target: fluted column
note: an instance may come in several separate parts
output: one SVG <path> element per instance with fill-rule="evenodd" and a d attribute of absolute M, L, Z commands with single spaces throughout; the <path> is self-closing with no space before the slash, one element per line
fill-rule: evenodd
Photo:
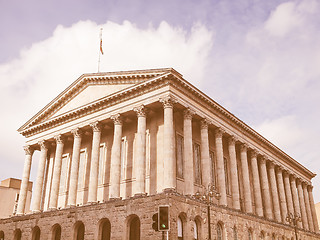
<path fill-rule="evenodd" d="M 88 193 L 88 202 L 90 203 L 97 202 L 98 181 L 99 173 L 99 162 L 100 150 L 101 130 L 101 124 L 97 121 L 89 125 L 92 127 L 93 132 L 92 145 L 92 151 L 91 158 L 90 173 L 89 186 Z"/>
<path fill-rule="evenodd" d="M 290 179 L 291 189 L 293 201 L 294 209 L 296 215 L 301 216 L 300 206 L 299 201 L 297 190 L 296 182 L 296 178 L 292 175 L 291 174 Z M 300 220 L 297 225 L 298 225 L 298 227 L 302 228 L 302 223 Z"/>
<path fill-rule="evenodd" d="M 261 185 L 264 202 L 265 212 L 266 218 L 271 219 L 273 219 L 272 209 L 272 205 L 271 201 L 269 185 L 267 172 L 266 163 L 266 159 L 264 156 L 260 161 L 260 165 L 261 181 L 262 187 Z"/>
<path fill-rule="evenodd" d="M 55 209 L 57 208 L 59 189 L 60 183 L 61 167 L 62 161 L 62 157 L 64 145 L 64 140 L 62 136 L 63 135 L 58 135 L 54 137 L 56 141 L 56 148 L 54 166 L 52 183 L 51 196 L 49 204 L 49 208 L 51 209 Z"/>
<path fill-rule="evenodd" d="M 220 199 L 219 201 L 220 205 L 227 206 L 227 195 L 226 191 L 225 172 L 224 164 L 223 149 L 223 144 L 222 140 L 223 132 L 219 127 L 215 132 L 215 141 L 216 153 L 217 163 L 218 183 L 219 191 L 220 195 Z"/>
<path fill-rule="evenodd" d="M 70 179 L 69 192 L 68 205 L 71 206 L 76 206 L 77 192 L 78 179 L 79 169 L 80 154 L 81 146 L 82 134 L 81 129 L 78 128 L 71 130 L 72 135 L 73 133 L 74 138 L 72 155 L 71 168 Z"/>
<path fill-rule="evenodd" d="M 313 190 L 313 186 L 309 185 L 307 189 L 309 197 L 310 205 L 312 216 L 314 228 L 314 231 L 317 233 L 319 233 L 319 228 L 318 223 L 317 216 L 315 208 L 314 200 L 312 190 Z"/>
<path fill-rule="evenodd" d="M 31 146 L 26 146 L 24 147 L 25 155 L 25 159 L 23 172 L 21 185 L 20 189 L 18 205 L 17 210 L 17 215 L 19 215 L 24 214 L 25 210 L 25 207 L 27 196 L 29 181 L 31 165 L 32 161 L 32 157 L 34 150 Z"/>
<path fill-rule="evenodd" d="M 290 185 L 290 180 L 289 173 L 287 171 L 283 171 L 284 183 L 286 197 L 287 205 L 287 209 L 288 213 L 294 214 L 295 213 L 293 204 L 293 200 L 292 193 Z"/>
<path fill-rule="evenodd" d="M 311 210 L 309 197 L 307 189 L 307 184 L 308 183 L 304 182 L 302 184 L 304 199 L 306 209 L 307 217 L 309 228 L 310 231 L 314 232 L 314 226 L 312 217 L 312 213 Z"/>
<path fill-rule="evenodd" d="M 166 168 L 164 172 L 164 177 L 163 188 L 175 189 L 176 187 L 176 173 L 175 169 L 176 169 L 175 163 L 176 165 L 175 156 L 175 144 L 174 127 L 173 110 L 173 106 L 175 102 L 175 100 L 170 96 L 168 96 L 159 100 L 162 102 L 164 109 L 164 135 L 163 156 L 163 160 L 164 158 Z"/>
<path fill-rule="evenodd" d="M 249 174 L 248 162 L 247 155 L 247 147 L 245 144 L 241 144 L 240 149 L 240 157 L 242 172 L 243 183 L 244 191 L 244 199 L 245 211 L 248 213 L 252 213 L 252 200 L 251 193 L 250 189 L 251 189 Z"/>
<path fill-rule="evenodd" d="M 134 194 L 143 194 L 146 192 L 145 187 L 146 162 L 146 109 L 144 105 L 134 108 L 135 113 L 136 111 L 137 117 L 137 130 L 136 145 L 136 149 L 135 170 L 134 168 L 136 178 Z"/>
<path fill-rule="evenodd" d="M 304 229 L 309 230 L 308 221 L 307 219 L 306 208 L 305 204 L 303 191 L 302 186 L 301 179 L 297 179 L 297 185 L 299 201 L 300 205 L 301 215 L 303 227 Z"/>
<path fill-rule="evenodd" d="M 121 152 L 122 130 L 122 120 L 120 114 L 115 115 L 110 118 L 114 121 L 114 136 L 113 143 L 111 151 L 111 156 L 110 175 L 110 198 L 119 198 L 120 196 L 120 189 L 121 167 Z"/>
<path fill-rule="evenodd" d="M 232 136 L 228 139 L 229 147 L 228 145 L 230 161 L 231 182 L 231 187 L 233 204 L 233 208 L 240 210 L 240 200 L 238 172 L 236 154 L 236 148 L 235 143 L 236 141 L 234 137 Z"/>
<path fill-rule="evenodd" d="M 286 197 L 285 192 L 283 177 L 282 173 L 282 169 L 279 165 L 276 169 L 277 182 L 279 193 L 280 205 L 282 220 L 283 223 L 286 223 L 287 209 Z"/>
<path fill-rule="evenodd" d="M 263 208 L 261 191 L 260 184 L 260 180 L 258 167 L 257 156 L 258 155 L 257 151 L 253 150 L 252 152 L 251 150 L 251 164 L 252 170 L 253 184 L 254 196 L 255 200 L 255 204 L 256 214 L 261 217 L 263 216 Z"/>
<path fill-rule="evenodd" d="M 32 207 L 33 212 L 39 212 L 40 210 L 41 199 L 43 186 L 43 182 L 45 169 L 46 160 L 47 160 L 48 147 L 45 141 L 43 140 L 41 141 L 39 141 L 40 149 L 41 149 L 40 158 L 38 165 L 37 176 L 34 194 L 33 195 L 33 209 Z"/>
<path fill-rule="evenodd" d="M 275 167 L 273 162 L 270 162 L 268 170 L 269 170 L 270 183 L 272 198 L 274 213 L 274 217 L 276 221 L 280 222 L 282 221 L 280 209 L 279 199 L 277 185 L 275 173 Z"/>
<path fill-rule="evenodd" d="M 195 193 L 194 190 L 194 171 L 193 156 L 193 152 L 192 131 L 192 117 L 193 113 L 190 109 L 186 109 L 183 113 L 184 117 L 184 129 L 183 127 L 184 135 L 184 168 L 185 194 L 189 195 L 193 195 Z"/>
<path fill-rule="evenodd" d="M 201 133 L 200 131 L 201 137 L 201 154 L 202 174 L 202 184 L 206 187 L 208 187 L 211 182 L 211 174 L 210 172 L 211 168 L 210 163 L 209 144 L 208 124 L 208 120 L 204 119 L 202 119 L 201 122 Z"/>

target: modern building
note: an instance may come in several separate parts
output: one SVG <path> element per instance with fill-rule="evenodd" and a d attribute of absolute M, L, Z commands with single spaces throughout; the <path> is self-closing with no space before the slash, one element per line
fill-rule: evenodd
<path fill-rule="evenodd" d="M 161 69 L 85 74 L 80 77 L 18 130 L 26 138 L 24 171 L 17 212 L 18 216 L 0 220 L 0 234 L 4 234 L 4 239 L 127 239 L 162 239 L 162 233 L 153 229 L 153 217 L 159 206 L 169 206 L 169 224 L 168 239 L 295 239 L 295 230 L 300 239 L 320 239 L 318 225 L 313 198 L 311 179 L 316 175 L 282 151 L 228 111 L 185 80 L 182 75 L 172 68 Z M 32 214 L 25 214 L 27 186 L 34 151 L 41 151 L 33 197 Z"/>
<path fill-rule="evenodd" d="M 2 180 L 0 186 L 0 219 L 3 218 L 7 218 L 16 214 L 18 202 L 21 183 L 21 179 L 9 178 L 8 179 Z M 32 192 L 32 182 L 29 182 L 29 184 L 27 188 L 26 205 L 26 213 L 27 213 L 31 212 L 30 207 Z"/>

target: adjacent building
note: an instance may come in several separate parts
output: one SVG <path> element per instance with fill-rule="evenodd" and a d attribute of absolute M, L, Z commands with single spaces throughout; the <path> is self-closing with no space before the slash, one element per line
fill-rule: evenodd
<path fill-rule="evenodd" d="M 295 228 L 300 239 L 320 239 L 311 183 L 314 174 L 274 145 L 209 97 L 185 80 L 181 74 L 171 68 L 160 69 L 84 74 L 17 130 L 26 138 L 24 171 L 16 217 L 0 220 L 0 234 L 4 234 L 4 239 L 139 239 L 162 239 L 162 233 L 154 231 L 152 217 L 160 205 L 169 206 L 170 229 L 167 239 L 295 239 Z M 26 214 L 28 182 L 34 151 L 41 151 L 32 203 L 32 214 Z M 296 226 L 288 220 L 299 219 Z"/>

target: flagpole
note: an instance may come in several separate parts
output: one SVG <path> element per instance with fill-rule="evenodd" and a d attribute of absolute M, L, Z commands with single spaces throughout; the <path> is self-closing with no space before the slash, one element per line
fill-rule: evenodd
<path fill-rule="evenodd" d="M 102 46 L 102 32 L 103 28 L 100 28 L 100 37 L 99 35 L 100 39 L 100 45 L 99 50 L 98 65 L 98 74 L 100 71 L 100 64 L 101 52 L 103 55 Z"/>

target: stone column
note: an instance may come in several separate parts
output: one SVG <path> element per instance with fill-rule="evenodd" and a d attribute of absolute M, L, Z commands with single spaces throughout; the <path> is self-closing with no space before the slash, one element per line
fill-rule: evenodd
<path fill-rule="evenodd" d="M 249 171 L 247 155 L 247 147 L 245 144 L 241 144 L 240 149 L 240 156 L 242 172 L 243 181 L 244 193 L 244 199 L 245 211 L 248 213 L 252 213 L 252 200 L 250 188 L 251 188 L 249 175 Z"/>
<path fill-rule="evenodd" d="M 310 203 L 310 205 L 312 216 L 314 228 L 314 231 L 317 233 L 319 233 L 319 228 L 318 223 L 317 216 L 316 212 L 315 207 L 313 196 L 312 189 L 313 191 L 313 186 L 309 185 L 307 189 L 309 197 Z"/>
<path fill-rule="evenodd" d="M 27 196 L 29 181 L 31 165 L 32 161 L 32 157 L 34 150 L 31 146 L 26 146 L 24 147 L 25 155 L 25 159 L 23 172 L 21 185 L 17 210 L 17 215 L 21 215 L 25 213 L 25 207 Z"/>
<path fill-rule="evenodd" d="M 62 159 L 64 144 L 64 140 L 62 136 L 63 135 L 57 135 L 54 137 L 56 141 L 56 148 L 54 166 L 52 182 L 51 195 L 51 196 L 49 204 L 49 208 L 52 209 L 56 209 L 57 207 L 59 191 L 60 182 L 61 168 L 62 163 Z"/>
<path fill-rule="evenodd" d="M 314 226 L 312 217 L 312 213 L 311 210 L 309 197 L 307 189 L 308 184 L 305 182 L 303 182 L 302 185 L 304 197 L 304 200 L 306 209 L 307 217 L 308 221 L 309 229 L 311 232 L 314 232 Z"/>
<path fill-rule="evenodd" d="M 93 131 L 92 148 L 91 160 L 90 171 L 90 175 L 88 193 L 88 203 L 98 202 L 97 201 L 98 182 L 99 172 L 99 164 L 100 150 L 101 130 L 101 124 L 97 121 L 90 124 L 90 127 L 91 125 Z"/>
<path fill-rule="evenodd" d="M 71 166 L 70 180 L 69 191 L 68 205 L 71 206 L 76 206 L 77 192 L 78 179 L 79 169 L 80 154 L 81 146 L 82 134 L 81 129 L 78 128 L 71 130 L 72 135 L 73 133 L 74 139 L 73 148 Z"/>
<path fill-rule="evenodd" d="M 302 186 L 301 179 L 298 178 L 297 181 L 297 185 L 299 201 L 300 205 L 301 215 L 303 227 L 304 229 L 309 230 L 308 222 L 307 217 L 306 208 L 304 200 L 304 196 Z"/>
<path fill-rule="evenodd" d="M 234 137 L 232 135 L 229 139 L 229 147 L 228 145 L 230 161 L 231 183 L 231 187 L 233 204 L 233 208 L 240 210 L 240 200 L 238 172 L 237 165 L 236 152 L 236 148 L 235 143 L 236 141 Z"/>
<path fill-rule="evenodd" d="M 269 167 L 269 171 L 270 183 L 272 198 L 274 213 L 274 217 L 276 221 L 280 222 L 282 221 L 280 209 L 279 199 L 277 185 L 275 173 L 275 167 L 273 162 L 270 162 Z"/>
<path fill-rule="evenodd" d="M 292 193 L 290 185 L 289 173 L 287 171 L 283 171 L 284 181 L 285 192 L 286 196 L 287 206 L 287 214 L 289 213 L 293 214 L 295 213 L 293 204 L 293 200 Z"/>
<path fill-rule="evenodd" d="M 188 195 L 192 195 L 195 193 L 194 190 L 194 172 L 193 155 L 193 151 L 192 130 L 192 117 L 193 113 L 190 109 L 186 109 L 185 111 L 184 109 L 184 129 L 183 127 L 184 135 L 184 180 L 185 190 L 184 194 Z"/>
<path fill-rule="evenodd" d="M 290 177 L 291 190 L 293 199 L 293 202 L 295 214 L 301 216 L 300 206 L 298 196 L 296 183 L 296 179 L 292 174 Z M 302 222 L 300 221 L 299 220 L 298 224 L 297 224 L 299 228 L 302 228 Z"/>
<path fill-rule="evenodd" d="M 202 180 L 202 184 L 207 188 L 212 181 L 211 180 L 211 164 L 209 150 L 209 141 L 208 124 L 208 120 L 204 119 L 202 119 L 201 122 L 201 133 L 200 131 L 201 137 L 201 154 Z"/>
<path fill-rule="evenodd" d="M 48 147 L 44 140 L 40 141 L 39 140 L 40 150 L 41 148 L 40 158 L 38 166 L 36 183 L 33 198 L 33 212 L 40 212 L 41 196 L 42 196 L 43 182 L 44 177 L 46 160 L 47 160 Z"/>
<path fill-rule="evenodd" d="M 215 140 L 216 154 L 217 164 L 218 184 L 220 196 L 220 200 L 219 201 L 220 205 L 227 206 L 227 195 L 226 191 L 225 172 L 224 164 L 223 147 L 223 143 L 222 138 L 223 132 L 219 127 L 215 132 Z"/>
<path fill-rule="evenodd" d="M 164 173 L 164 180 L 163 184 L 164 189 L 175 189 L 176 187 L 176 175 L 175 146 L 174 124 L 173 113 L 173 106 L 175 102 L 175 100 L 170 96 L 168 96 L 159 100 L 162 102 L 164 109 L 164 134 L 163 157 L 165 164 L 166 167 Z"/>
<path fill-rule="evenodd" d="M 282 220 L 283 223 L 286 223 L 287 209 L 286 198 L 284 184 L 282 172 L 282 167 L 278 166 L 276 169 L 277 182 L 279 193 L 280 205 Z"/>
<path fill-rule="evenodd" d="M 121 167 L 121 152 L 122 130 L 122 120 L 120 114 L 116 114 L 116 115 L 111 116 L 111 118 L 114 122 L 114 136 L 113 143 L 111 151 L 111 155 L 110 176 L 110 189 L 109 194 L 110 198 L 119 198 L 120 196 L 120 189 Z"/>
<path fill-rule="evenodd" d="M 135 113 L 136 111 L 137 117 L 137 130 L 136 145 L 136 149 L 135 170 L 134 168 L 136 178 L 134 194 L 145 194 L 146 190 L 145 185 L 146 163 L 146 109 L 144 105 L 134 108 Z"/>
<path fill-rule="evenodd" d="M 260 180 L 258 167 L 257 156 L 258 154 L 256 150 L 252 150 L 254 151 L 251 151 L 251 165 L 252 169 L 253 185 L 254 194 L 255 202 L 256 214 L 261 217 L 263 216 L 263 208 L 261 192 L 260 184 Z"/>
<path fill-rule="evenodd" d="M 272 205 L 271 201 L 269 185 L 267 172 L 266 163 L 266 159 L 264 156 L 260 161 L 260 165 L 261 181 L 262 187 L 261 185 L 264 202 L 265 212 L 266 218 L 271 219 L 273 219 L 272 209 Z"/>

